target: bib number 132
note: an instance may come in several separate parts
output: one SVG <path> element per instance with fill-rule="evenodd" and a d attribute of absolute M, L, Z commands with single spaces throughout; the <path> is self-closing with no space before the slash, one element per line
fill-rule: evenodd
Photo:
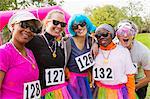
<path fill-rule="evenodd" d="M 114 80 L 114 74 L 112 68 L 108 67 L 95 67 L 97 66 L 93 67 L 93 76 L 94 80 Z"/>
<path fill-rule="evenodd" d="M 24 83 L 24 99 L 37 99 L 41 97 L 41 89 L 40 85 L 39 80 L 31 82 L 27 83 Z"/>
<path fill-rule="evenodd" d="M 79 69 L 81 72 L 87 69 L 95 64 L 95 61 L 94 61 L 92 56 L 89 51 L 88 53 L 81 55 L 75 58 L 77 64 L 79 68 Z"/>
<path fill-rule="evenodd" d="M 46 69 L 45 72 L 46 76 L 45 74 L 46 80 L 46 86 L 54 85 L 59 84 L 61 84 L 65 82 L 65 76 L 63 68 L 55 68 L 53 69 Z"/>

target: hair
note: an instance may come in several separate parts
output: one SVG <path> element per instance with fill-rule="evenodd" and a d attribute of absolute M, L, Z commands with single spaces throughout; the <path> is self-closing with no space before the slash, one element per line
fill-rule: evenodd
<path fill-rule="evenodd" d="M 60 10 L 56 9 L 52 10 L 49 12 L 48 13 L 44 19 L 43 22 L 42 32 L 44 32 L 46 28 L 46 23 L 47 19 L 51 19 L 52 15 L 57 13 L 60 14 L 64 15 L 65 16 L 64 12 Z"/>
<path fill-rule="evenodd" d="M 69 33 L 73 36 L 76 36 L 76 34 L 72 28 L 72 25 L 75 23 L 86 22 L 86 24 L 87 32 L 90 33 L 95 32 L 96 28 L 92 23 L 89 18 L 82 14 L 76 14 L 74 15 L 69 19 L 68 26 Z"/>

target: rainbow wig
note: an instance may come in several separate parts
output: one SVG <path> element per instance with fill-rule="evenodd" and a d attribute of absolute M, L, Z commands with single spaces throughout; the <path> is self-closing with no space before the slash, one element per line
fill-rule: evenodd
<path fill-rule="evenodd" d="M 76 32 L 74 32 L 73 28 L 72 30 L 72 26 L 75 22 L 77 24 L 82 22 L 86 22 L 86 27 L 88 32 L 86 33 L 91 34 L 89 33 L 95 32 L 96 28 L 92 23 L 89 18 L 82 14 L 76 14 L 74 15 L 69 19 L 68 26 L 69 33 L 73 36 L 76 36 Z"/>

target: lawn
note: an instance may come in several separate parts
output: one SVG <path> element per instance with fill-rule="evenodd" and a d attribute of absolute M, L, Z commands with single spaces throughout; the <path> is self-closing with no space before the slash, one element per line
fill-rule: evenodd
<path fill-rule="evenodd" d="M 138 34 L 135 39 L 141 42 L 145 45 L 150 49 L 150 33 L 144 33 L 142 34 Z M 150 82 L 149 84 L 147 94 L 147 95 L 146 99 L 150 99 Z"/>
<path fill-rule="evenodd" d="M 135 39 L 141 42 L 145 45 L 150 49 L 150 33 L 142 33 L 144 34 L 140 34 L 136 35 L 136 38 Z"/>

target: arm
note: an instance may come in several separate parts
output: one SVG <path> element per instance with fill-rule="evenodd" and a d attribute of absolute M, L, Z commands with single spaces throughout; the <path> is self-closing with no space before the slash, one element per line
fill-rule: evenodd
<path fill-rule="evenodd" d="M 144 70 L 145 76 L 143 79 L 139 80 L 139 81 L 136 85 L 136 90 L 138 90 L 138 89 L 143 87 L 149 83 L 150 81 L 150 70 Z"/>
<path fill-rule="evenodd" d="M 0 89 L 1 91 L 2 84 L 5 74 L 6 73 L 0 70 Z"/>
<path fill-rule="evenodd" d="M 128 74 L 127 77 L 128 77 L 128 81 L 127 81 L 126 85 L 128 92 L 129 99 L 136 99 L 135 90 L 135 85 L 134 74 Z"/>

